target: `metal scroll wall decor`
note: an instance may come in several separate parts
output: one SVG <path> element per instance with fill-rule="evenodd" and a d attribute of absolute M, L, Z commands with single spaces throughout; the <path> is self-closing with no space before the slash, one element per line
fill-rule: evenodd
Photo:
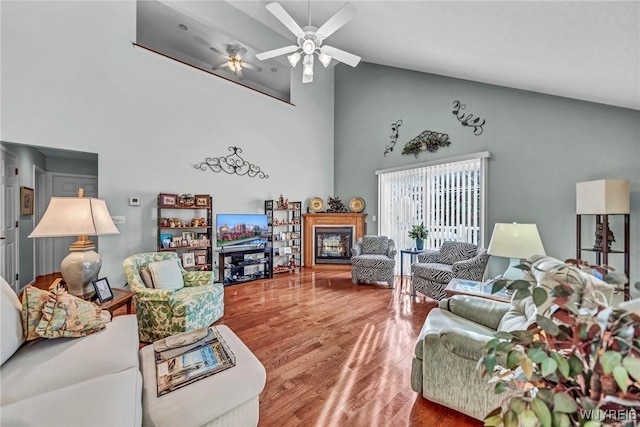
<path fill-rule="evenodd" d="M 426 130 L 406 144 L 403 149 L 402 154 L 407 155 L 412 154 L 416 157 L 423 151 L 435 152 L 441 147 L 449 146 L 450 144 L 449 135 L 442 133 Z"/>
<path fill-rule="evenodd" d="M 225 157 L 209 157 L 205 158 L 205 161 L 194 165 L 194 168 L 205 171 L 209 169 L 215 172 L 224 172 L 228 174 L 234 174 L 242 176 L 246 175 L 250 177 L 258 177 L 262 179 L 270 177 L 262 171 L 260 167 L 242 158 L 239 154 L 242 153 L 242 149 L 231 145 L 228 149 L 233 152 Z"/>
<path fill-rule="evenodd" d="M 399 120 L 394 123 L 391 124 L 392 135 L 390 136 L 391 142 L 392 143 L 385 146 L 384 157 L 388 154 L 393 151 L 393 149 L 397 142 L 399 135 L 399 127 L 402 125 L 403 121 Z"/>
<path fill-rule="evenodd" d="M 474 114 L 468 114 L 460 113 L 460 111 L 465 109 L 466 105 L 457 100 L 453 102 L 454 107 L 452 112 L 457 118 L 463 126 L 473 127 L 473 133 L 477 136 L 483 133 L 483 127 L 486 122 L 484 119 L 480 119 L 480 117 L 476 117 L 474 120 Z"/>

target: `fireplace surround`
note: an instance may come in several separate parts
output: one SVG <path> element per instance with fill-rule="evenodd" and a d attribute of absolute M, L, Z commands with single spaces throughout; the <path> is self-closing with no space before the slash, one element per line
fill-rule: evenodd
<path fill-rule="evenodd" d="M 311 268 L 339 268 L 350 269 L 350 249 L 357 240 L 366 233 L 366 214 L 358 213 L 308 213 L 303 215 L 304 229 L 304 266 Z M 351 234 L 350 240 L 346 235 Z"/>

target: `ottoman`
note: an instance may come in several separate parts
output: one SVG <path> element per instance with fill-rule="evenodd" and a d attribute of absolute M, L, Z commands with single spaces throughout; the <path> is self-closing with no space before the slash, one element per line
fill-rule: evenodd
<path fill-rule="evenodd" d="M 227 326 L 221 325 L 216 328 L 236 357 L 236 366 L 207 377 L 157 398 L 156 373 L 153 346 L 149 345 L 139 351 L 140 367 L 143 377 L 142 406 L 142 426 L 238 426 L 257 426 L 259 418 L 259 395 L 264 388 L 266 380 L 266 372 L 264 366 L 237 336 Z"/>

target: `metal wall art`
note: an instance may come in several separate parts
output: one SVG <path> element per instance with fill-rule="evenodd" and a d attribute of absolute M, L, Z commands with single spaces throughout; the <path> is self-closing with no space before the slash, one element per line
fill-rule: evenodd
<path fill-rule="evenodd" d="M 473 127 L 473 133 L 477 136 L 483 133 L 483 127 L 486 122 L 485 120 L 478 117 L 474 119 L 473 114 L 468 114 L 460 113 L 460 110 L 464 110 L 466 107 L 466 105 L 457 100 L 453 102 L 454 107 L 452 112 L 457 118 L 463 126 Z"/>
<path fill-rule="evenodd" d="M 399 120 L 392 124 L 391 125 L 392 135 L 390 136 L 391 142 L 392 140 L 391 144 L 385 146 L 384 157 L 388 154 L 393 151 L 393 149 L 397 142 L 399 135 L 399 127 L 402 125 L 403 121 Z"/>
<path fill-rule="evenodd" d="M 406 144 L 403 149 L 402 154 L 407 155 L 412 154 L 416 157 L 423 151 L 436 152 L 440 147 L 449 146 L 450 144 L 449 135 L 447 134 L 426 130 Z"/>
<path fill-rule="evenodd" d="M 260 167 L 247 161 L 238 155 L 242 152 L 242 149 L 231 145 L 228 150 L 233 153 L 225 157 L 219 157 L 215 158 L 209 157 L 205 158 L 205 161 L 194 165 L 194 168 L 205 171 L 209 168 L 214 172 L 224 172 L 228 174 L 236 174 L 241 176 L 246 175 L 250 177 L 258 177 L 262 179 L 270 177 L 262 171 Z"/>

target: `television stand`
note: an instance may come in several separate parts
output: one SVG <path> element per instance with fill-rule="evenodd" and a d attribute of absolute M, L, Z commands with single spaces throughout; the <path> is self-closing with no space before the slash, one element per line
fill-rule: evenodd
<path fill-rule="evenodd" d="M 271 278 L 271 269 L 272 261 L 270 248 L 248 248 L 242 249 L 229 247 L 231 248 L 222 248 L 219 253 L 219 261 L 218 265 L 219 271 L 219 277 L 224 286 L 248 282 L 261 279 Z"/>

